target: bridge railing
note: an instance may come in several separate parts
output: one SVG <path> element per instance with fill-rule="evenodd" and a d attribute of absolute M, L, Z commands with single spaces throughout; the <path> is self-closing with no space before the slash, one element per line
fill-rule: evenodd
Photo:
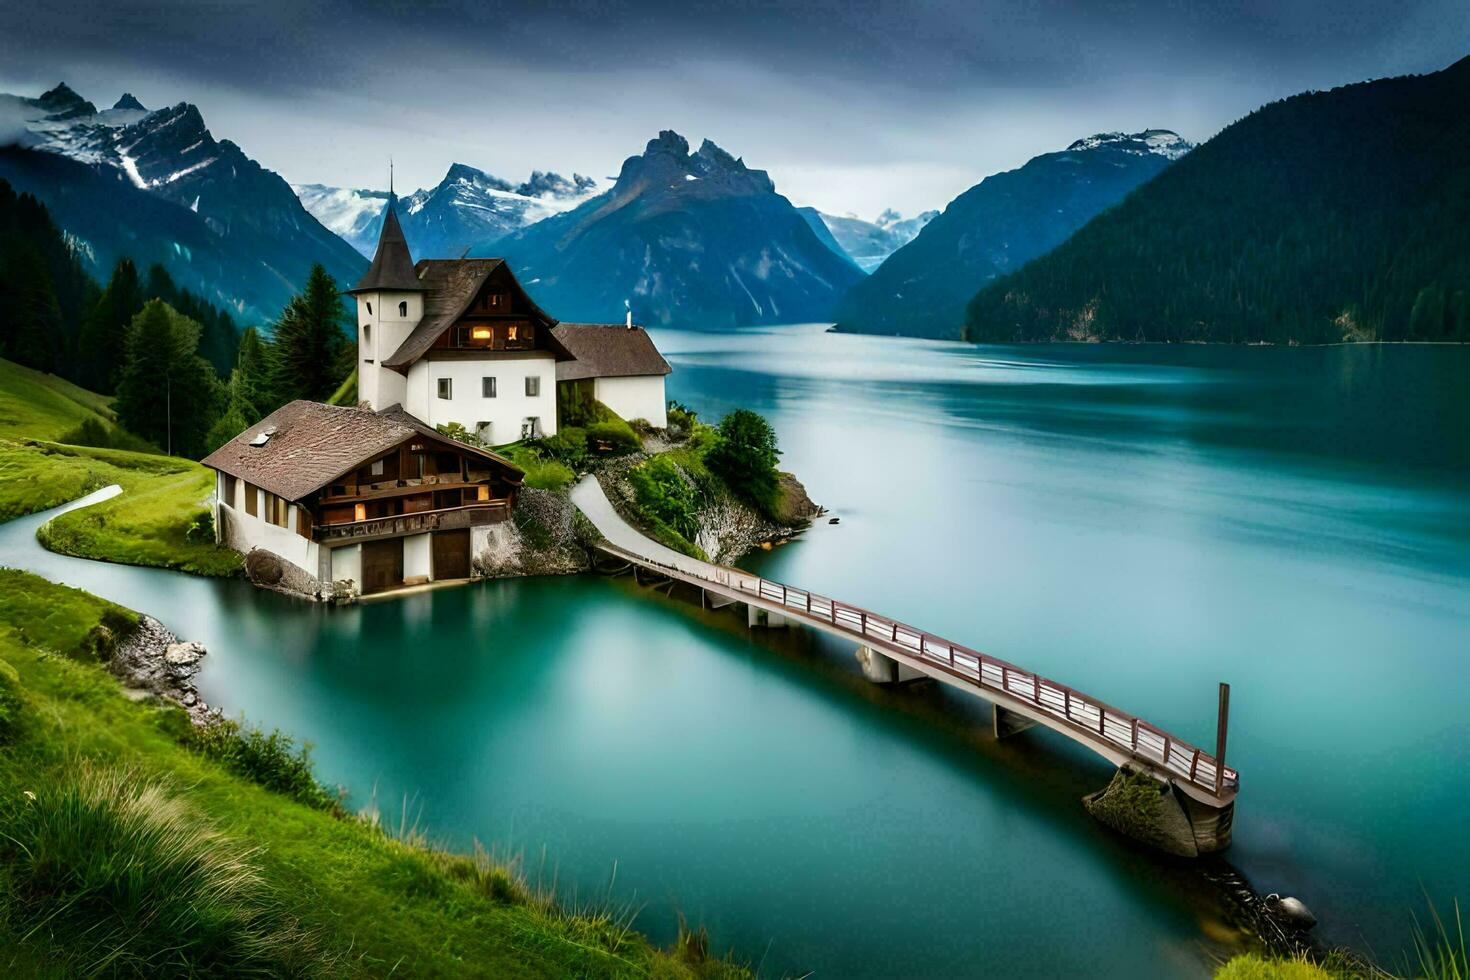
<path fill-rule="evenodd" d="M 780 606 L 789 616 L 823 622 L 862 641 L 876 641 L 985 690 L 999 690 L 1074 728 L 1091 740 L 1099 740 L 1217 795 L 1238 789 L 1238 772 L 1226 766 L 1218 775 L 1214 757 L 1198 747 L 1105 702 L 1003 660 L 859 607 L 731 568 L 711 565 L 713 576 L 659 562 L 606 542 L 603 549 L 640 564 L 666 571 L 681 579 L 706 582 Z"/>

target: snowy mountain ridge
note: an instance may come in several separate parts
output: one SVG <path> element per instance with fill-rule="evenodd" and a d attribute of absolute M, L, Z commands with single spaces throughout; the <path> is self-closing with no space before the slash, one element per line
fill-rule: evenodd
<path fill-rule="evenodd" d="M 415 257 L 455 258 L 467 247 L 485 245 L 547 217 L 575 208 L 599 192 L 597 180 L 576 173 L 568 178 L 557 173 L 537 170 L 518 185 L 465 164 L 453 163 L 439 184 L 400 198 L 399 217 Z M 373 255 L 389 193 L 381 190 L 340 188 L 319 184 L 298 184 L 291 187 L 309 212 L 365 256 Z"/>

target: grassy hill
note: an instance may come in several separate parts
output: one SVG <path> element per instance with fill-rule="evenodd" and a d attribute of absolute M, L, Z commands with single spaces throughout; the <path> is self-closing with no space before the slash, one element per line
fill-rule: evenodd
<path fill-rule="evenodd" d="M 135 448 L 144 444 L 116 427 L 108 399 L 60 379 L 0 359 L 0 521 L 53 507 L 110 484 L 122 485 L 124 493 L 102 504 L 59 517 L 40 532 L 41 542 L 54 551 L 100 560 L 177 569 L 207 575 L 233 575 L 241 568 L 238 554 L 214 546 L 210 535 L 189 534 L 190 526 L 204 513 L 213 484 L 213 474 L 195 462 Z"/>
<path fill-rule="evenodd" d="M 986 342 L 1066 340 L 1311 343 L 1373 340 L 1470 341 L 1470 170 L 1463 159 L 1470 140 L 1470 63 L 1469 57 L 1437 73 L 1374 81 L 1300 95 L 1266 106 L 1230 126 L 1110 210 L 1096 217 L 1058 248 L 979 290 L 967 309 L 966 338 Z"/>

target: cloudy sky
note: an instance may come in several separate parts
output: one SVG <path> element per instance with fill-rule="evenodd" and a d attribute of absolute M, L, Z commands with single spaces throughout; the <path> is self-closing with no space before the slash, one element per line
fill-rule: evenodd
<path fill-rule="evenodd" d="M 1097 131 L 1169 128 L 1200 141 L 1262 103 L 1300 91 L 1388 75 L 1436 70 L 1470 53 L 1470 5 L 1463 0 L 1240 0 L 1214 3 L 1035 0 L 935 0 L 928 2 L 729 0 L 474 3 L 464 0 L 351 4 L 328 0 L 277 3 L 55 0 L 11 7 L 0 33 L 0 90 L 35 96 L 61 79 L 103 108 L 128 89 L 150 108 L 185 100 L 199 105 L 211 130 L 292 181 L 382 187 L 391 154 L 401 191 L 435 183 L 455 160 L 516 180 L 535 168 L 609 176 L 660 129 L 674 128 L 695 143 L 706 137 L 771 173 L 779 189 L 798 203 L 870 218 L 886 206 L 908 213 L 942 205 L 980 178 Z"/>

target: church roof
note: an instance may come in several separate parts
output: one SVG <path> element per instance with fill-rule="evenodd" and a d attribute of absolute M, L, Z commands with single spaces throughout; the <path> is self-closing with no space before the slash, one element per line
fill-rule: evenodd
<path fill-rule="evenodd" d="M 426 354 L 438 338 L 463 315 L 491 274 L 506 264 L 502 258 L 421 260 L 417 264 L 417 280 L 426 293 L 424 314 L 414 329 L 394 353 L 382 361 L 382 366 L 403 371 Z M 556 321 L 539 308 L 510 275 L 510 279 L 525 306 L 547 325 L 554 325 Z M 553 337 L 549 346 L 559 359 L 571 357 Z"/>
<path fill-rule="evenodd" d="M 515 480 L 521 471 L 498 454 L 453 441 L 415 420 L 396 405 L 381 412 L 296 400 L 284 406 L 230 440 L 202 461 L 204 465 L 244 480 L 290 501 L 301 500 L 344 474 L 412 438 L 425 437 L 489 459 L 509 469 Z"/>
<path fill-rule="evenodd" d="M 660 376 L 670 374 L 671 368 L 642 327 L 607 324 L 563 323 L 556 325 L 553 334 L 576 359 L 557 364 L 557 381 L 566 381 L 605 377 Z"/>
<path fill-rule="evenodd" d="M 349 294 L 368 291 L 423 291 L 425 286 L 419 281 L 410 252 L 396 214 L 396 197 L 390 196 L 384 222 L 375 254 L 369 269 Z"/>

